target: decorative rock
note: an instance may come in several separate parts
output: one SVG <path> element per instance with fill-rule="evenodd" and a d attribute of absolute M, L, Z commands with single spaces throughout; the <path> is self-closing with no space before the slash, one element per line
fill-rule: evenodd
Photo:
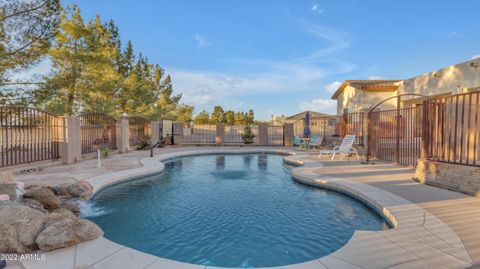
<path fill-rule="evenodd" d="M 41 251 L 47 251 L 72 246 L 82 242 L 92 240 L 104 234 L 103 231 L 93 222 L 75 217 L 73 213 L 68 210 L 62 208 L 57 210 L 56 210 L 49 215 L 47 227 L 38 235 L 36 242 Z"/>
<path fill-rule="evenodd" d="M 0 194 L 5 194 L 9 196 L 11 200 L 15 200 L 16 198 L 16 183 L 6 183 L 4 184 L 0 184 Z"/>
<path fill-rule="evenodd" d="M 36 249 L 35 242 L 37 236 L 43 229 L 47 219 L 47 215 L 31 208 L 20 204 L 16 202 L 0 202 L 0 253 L 25 253 Z"/>
<path fill-rule="evenodd" d="M 31 208 L 39 211 L 44 213 L 48 213 L 48 211 L 43 207 L 42 203 L 34 199 L 26 198 L 25 198 L 21 200 L 21 203 Z"/>
<path fill-rule="evenodd" d="M 6 171 L 4 172 L 0 172 L 0 184 L 15 184 L 14 176 L 12 172 L 10 171 Z"/>
<path fill-rule="evenodd" d="M 76 204 L 75 203 L 70 201 L 67 201 L 62 203 L 61 208 L 64 208 L 70 211 L 76 216 L 80 216 L 80 207 Z"/>
<path fill-rule="evenodd" d="M 7 194 L 0 194 L 0 201 L 6 201 L 10 200 L 10 196 Z"/>
<path fill-rule="evenodd" d="M 24 195 L 22 196 L 25 198 L 30 198 L 34 199 L 38 201 L 43 205 L 45 209 L 50 210 L 56 209 L 60 207 L 61 202 L 60 202 L 59 198 L 56 197 L 55 194 L 50 188 L 46 187 L 39 187 L 41 188 L 26 191 Z"/>
<path fill-rule="evenodd" d="M 72 196 L 77 197 L 84 198 L 84 199 L 89 197 L 92 193 L 93 191 L 93 187 L 86 181 L 78 181 L 80 182 L 73 183 L 68 186 L 68 190 Z"/>
<path fill-rule="evenodd" d="M 51 187 L 51 188 L 55 193 L 57 195 L 62 197 L 63 198 L 68 199 L 73 198 L 73 196 L 70 192 L 68 188 L 70 184 L 66 183 L 68 184 L 62 184 L 54 186 Z"/>

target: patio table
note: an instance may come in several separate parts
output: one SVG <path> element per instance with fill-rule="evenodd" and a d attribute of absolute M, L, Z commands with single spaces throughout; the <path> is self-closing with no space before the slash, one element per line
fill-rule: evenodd
<path fill-rule="evenodd" d="M 310 141 L 310 138 L 300 138 L 301 143 L 300 148 L 302 148 L 302 147 L 306 150 L 308 150 Z"/>

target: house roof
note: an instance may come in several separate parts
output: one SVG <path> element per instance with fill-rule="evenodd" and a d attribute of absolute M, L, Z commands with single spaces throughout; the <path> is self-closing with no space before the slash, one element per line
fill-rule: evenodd
<path fill-rule="evenodd" d="M 335 117 L 332 115 L 328 114 L 319 112 L 309 111 L 305 111 L 288 117 L 285 119 L 290 120 L 297 119 L 301 119 L 305 118 L 306 113 L 308 112 L 310 113 L 310 117 L 313 118 L 330 117 Z"/>
<path fill-rule="evenodd" d="M 334 94 L 333 93 L 332 99 L 336 99 L 341 92 L 348 86 L 352 86 L 352 87 L 364 90 L 373 91 L 394 91 L 398 89 L 397 81 L 398 82 L 402 81 L 400 80 L 345 80 L 340 86 Z"/>

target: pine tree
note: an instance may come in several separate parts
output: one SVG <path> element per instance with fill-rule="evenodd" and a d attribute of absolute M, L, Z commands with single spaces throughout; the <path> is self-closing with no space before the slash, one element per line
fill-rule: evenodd
<path fill-rule="evenodd" d="M 209 115 L 207 111 L 204 110 L 199 113 L 198 113 L 194 119 L 194 123 L 197 124 L 208 124 L 209 122 Z"/>

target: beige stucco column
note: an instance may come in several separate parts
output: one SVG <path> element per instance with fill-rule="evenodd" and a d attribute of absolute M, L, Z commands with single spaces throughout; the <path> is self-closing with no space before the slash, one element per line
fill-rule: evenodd
<path fill-rule="evenodd" d="M 216 126 L 216 133 L 215 142 L 216 146 L 222 146 L 224 145 L 225 133 L 225 124 L 221 123 L 218 123 Z"/>
<path fill-rule="evenodd" d="M 258 140 L 259 146 L 267 146 L 268 144 L 268 124 L 266 123 L 259 123 L 258 126 Z"/>
<path fill-rule="evenodd" d="M 81 159 L 81 140 L 80 119 L 77 117 L 64 117 L 60 120 L 63 124 L 63 139 L 61 139 L 59 147 L 59 153 L 63 164 L 71 164 L 75 163 Z"/>
<path fill-rule="evenodd" d="M 286 123 L 284 126 L 284 146 L 287 147 L 293 146 L 294 127 L 295 126 L 291 123 Z"/>
<path fill-rule="evenodd" d="M 160 137 L 160 128 L 159 124 L 161 124 L 157 121 L 151 121 L 150 124 L 150 130 L 151 134 L 150 134 L 152 145 L 156 144 L 159 141 Z"/>
<path fill-rule="evenodd" d="M 117 148 L 119 153 L 124 153 L 128 152 L 129 146 L 129 123 L 128 119 L 120 119 L 117 123 L 117 132 L 116 136 L 117 142 Z"/>

